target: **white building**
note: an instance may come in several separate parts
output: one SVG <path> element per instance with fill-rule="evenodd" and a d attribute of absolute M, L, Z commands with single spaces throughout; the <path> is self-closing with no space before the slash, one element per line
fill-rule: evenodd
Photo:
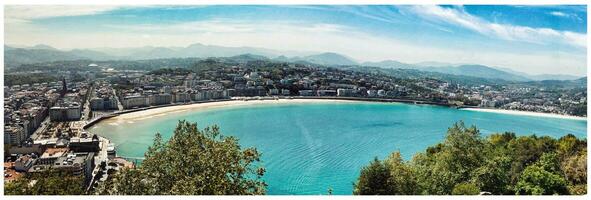
<path fill-rule="evenodd" d="M 74 103 L 64 104 L 57 106 L 51 107 L 49 111 L 50 120 L 53 121 L 75 121 L 80 119 L 82 114 L 82 109 L 79 103 L 73 102 Z"/>
<path fill-rule="evenodd" d="M 150 97 L 144 96 L 126 96 L 128 97 L 124 97 L 121 102 L 122 105 L 125 109 L 137 107 L 145 107 L 150 105 L 149 98 Z"/>

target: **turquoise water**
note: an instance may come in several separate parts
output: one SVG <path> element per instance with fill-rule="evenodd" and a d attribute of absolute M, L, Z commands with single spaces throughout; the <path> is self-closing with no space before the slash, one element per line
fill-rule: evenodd
<path fill-rule="evenodd" d="M 196 112 L 181 112 L 119 124 L 108 121 L 102 122 L 91 128 L 92 132 L 105 136 L 117 144 L 119 156 L 142 157 L 144 152 L 152 142 L 155 132 L 160 132 L 164 138 L 169 138 L 178 120 L 183 119 L 198 123 L 201 128 L 215 124 L 220 126 L 223 134 L 239 137 L 242 147 L 254 146 L 262 152 L 263 165 L 268 169 L 265 175 L 269 194 L 326 194 L 328 188 L 332 188 L 335 194 L 351 194 L 353 183 L 357 177 L 360 169 L 376 156 L 383 158 L 393 151 L 399 150 L 407 160 L 427 147 L 442 141 L 448 127 L 457 121 L 464 120 L 467 125 L 476 125 L 484 136 L 495 132 L 512 131 L 520 135 L 538 134 L 559 137 L 571 132 L 578 137 L 586 138 L 587 121 L 478 112 L 426 105 L 414 105 L 394 103 L 338 103 L 325 102 L 312 104 L 292 104 L 244 106 L 233 106 L 204 110 Z"/>

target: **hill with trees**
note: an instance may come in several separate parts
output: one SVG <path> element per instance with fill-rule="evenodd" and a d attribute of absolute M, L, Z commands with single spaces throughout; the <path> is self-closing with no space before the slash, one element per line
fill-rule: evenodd
<path fill-rule="evenodd" d="M 418 153 L 409 161 L 404 161 L 399 152 L 395 152 L 383 160 L 375 159 L 362 169 L 359 177 L 354 186 L 353 194 L 362 195 L 475 195 L 482 193 L 488 193 L 496 195 L 509 195 L 513 194 L 522 195 L 579 195 L 586 194 L 587 188 L 587 148 L 586 139 L 579 139 L 570 134 L 557 139 L 549 137 L 525 136 L 518 136 L 509 132 L 483 137 L 475 126 L 467 127 L 460 121 L 448 129 L 445 140 L 438 144 L 427 148 L 425 152 Z"/>

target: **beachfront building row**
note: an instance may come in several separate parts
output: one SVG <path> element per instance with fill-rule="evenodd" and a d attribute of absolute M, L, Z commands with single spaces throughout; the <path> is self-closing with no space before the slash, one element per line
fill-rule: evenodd
<path fill-rule="evenodd" d="M 90 100 L 90 107 L 93 111 L 98 110 L 117 110 L 118 108 L 117 99 L 113 96 L 109 96 L 111 97 L 95 97 Z"/>
<path fill-rule="evenodd" d="M 194 101 L 199 101 L 215 99 L 219 99 L 230 98 L 228 90 L 202 90 L 204 91 L 188 92 L 178 92 L 171 94 L 167 93 L 153 94 L 143 94 L 137 93 L 129 94 L 120 99 L 123 108 L 127 109 L 139 107 L 143 107 L 160 105 L 164 105 L 174 103 L 184 103 Z"/>
<path fill-rule="evenodd" d="M 97 81 L 94 87 L 93 94 L 89 101 L 89 106 L 92 111 L 115 110 L 119 110 L 118 102 L 111 84 L 106 81 Z"/>

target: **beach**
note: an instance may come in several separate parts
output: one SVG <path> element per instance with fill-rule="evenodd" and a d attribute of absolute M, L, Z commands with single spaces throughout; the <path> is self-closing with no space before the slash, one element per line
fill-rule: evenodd
<path fill-rule="evenodd" d="M 129 121 L 126 123 L 133 123 L 133 121 L 141 120 L 156 117 L 182 112 L 189 112 L 212 109 L 223 107 L 236 106 L 263 105 L 261 104 L 285 104 L 320 103 L 334 102 L 335 103 L 351 103 L 360 102 L 355 100 L 333 99 L 251 99 L 247 100 L 237 99 L 232 100 L 190 104 L 169 106 L 157 108 L 152 108 L 140 111 L 122 114 L 105 120 L 111 122 L 120 121 L 118 122 Z M 461 110 L 480 112 L 484 112 L 515 115 L 555 118 L 577 120 L 587 120 L 586 117 L 573 116 L 548 113 L 542 113 L 526 111 L 507 110 L 484 108 L 462 108 Z"/>
<path fill-rule="evenodd" d="M 329 102 L 338 103 L 354 103 L 359 101 L 346 100 L 332 99 L 264 99 L 260 100 L 236 100 L 226 101 L 212 102 L 170 106 L 158 108 L 154 108 L 140 111 L 122 114 L 112 118 L 106 119 L 105 121 L 113 122 L 114 121 L 132 121 L 145 119 L 167 115 L 182 112 L 188 112 L 211 109 L 223 107 L 234 106 L 247 106 L 251 105 L 272 104 L 291 104 L 298 103 L 296 104 L 311 103 L 325 103 Z"/>
<path fill-rule="evenodd" d="M 475 111 L 480 112 L 486 112 L 503 114 L 518 115 L 529 116 L 540 117 L 559 118 L 563 119 L 580 120 L 587 120 L 587 118 L 585 117 L 576 116 L 564 115 L 549 113 L 543 113 L 527 111 L 509 110 L 496 109 L 482 108 L 462 108 L 461 110 Z"/>

